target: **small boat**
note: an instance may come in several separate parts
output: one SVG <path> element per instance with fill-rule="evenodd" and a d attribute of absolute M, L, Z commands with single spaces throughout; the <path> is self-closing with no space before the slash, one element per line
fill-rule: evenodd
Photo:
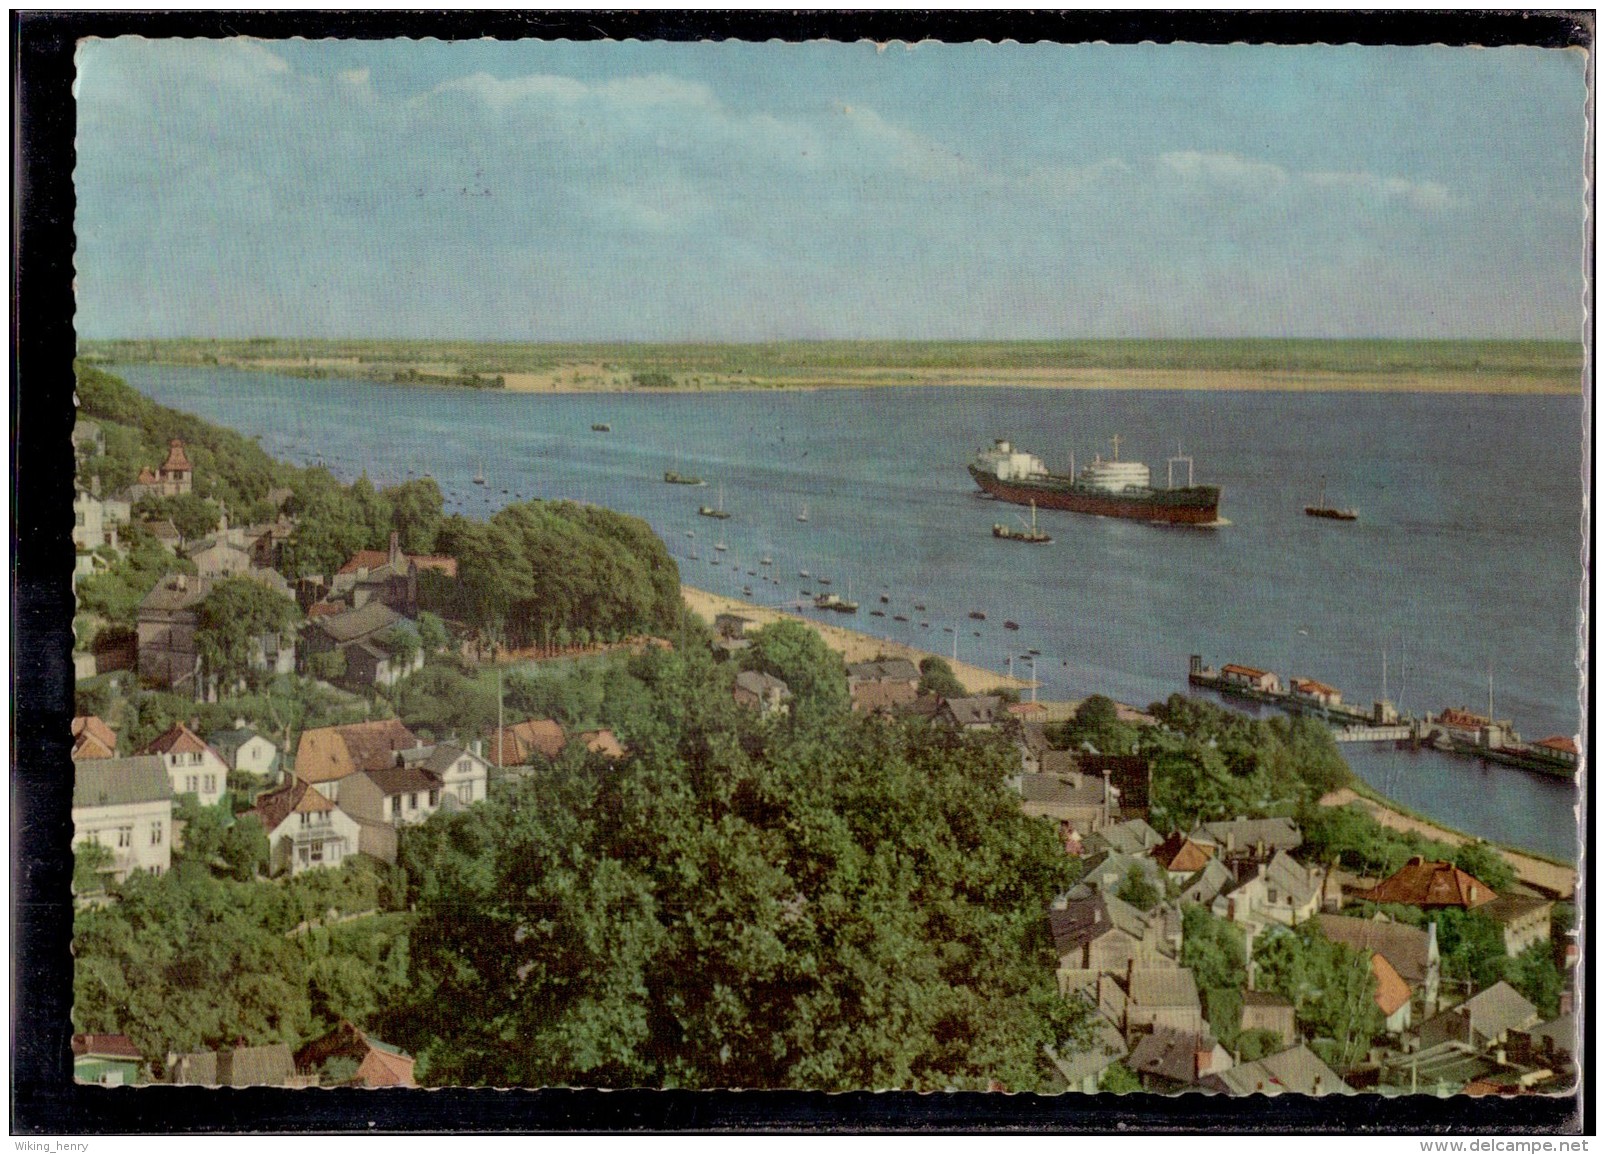
<path fill-rule="evenodd" d="M 727 546 L 722 539 L 714 547 L 717 552 L 724 552 L 727 550 Z"/>
<path fill-rule="evenodd" d="M 487 483 L 484 473 L 483 460 L 481 460 L 478 472 L 473 480 L 473 484 L 485 486 Z"/>
<path fill-rule="evenodd" d="M 889 604 L 889 600 L 890 600 L 888 595 L 882 594 L 879 599 L 882 604 Z"/>
<path fill-rule="evenodd" d="M 923 629 L 929 629 L 931 624 L 927 621 L 922 621 L 919 626 Z"/>
<path fill-rule="evenodd" d="M 800 589 L 800 596 L 807 597 L 812 596 L 811 591 L 807 589 Z"/>
<path fill-rule="evenodd" d="M 880 610 L 870 610 L 870 616 L 880 617 L 884 618 L 886 615 L 884 611 Z"/>
<path fill-rule="evenodd" d="M 760 558 L 759 564 L 763 566 L 769 566 L 773 564 L 772 558 L 768 555 L 765 555 Z"/>
<path fill-rule="evenodd" d="M 756 577 L 757 575 L 755 571 L 746 571 L 748 577 Z"/>
<path fill-rule="evenodd" d="M 1041 651 L 1036 648 L 1032 648 L 1028 650 L 1028 654 L 1033 657 L 1040 656 Z"/>
<path fill-rule="evenodd" d="M 909 618 L 904 615 L 898 614 L 893 616 L 893 620 L 901 622 L 908 622 Z"/>
<path fill-rule="evenodd" d="M 610 424 L 604 423 L 593 423 L 591 426 L 592 431 L 597 432 L 610 432 L 611 428 Z"/>
<path fill-rule="evenodd" d="M 922 612 L 926 611 L 926 606 L 920 603 L 916 603 L 913 608 L 917 611 Z"/>
<path fill-rule="evenodd" d="M 1318 504 L 1305 507 L 1304 511 L 1307 516 L 1340 521 L 1357 521 L 1357 512 L 1352 509 L 1340 509 L 1326 505 L 1326 479 L 1323 475 L 1321 493 Z"/>
<path fill-rule="evenodd" d="M 753 592 L 751 586 L 743 586 L 743 595 L 750 597 Z"/>
<path fill-rule="evenodd" d="M 943 627 L 943 632 L 951 634 L 955 632 L 953 627 Z"/>
<path fill-rule="evenodd" d="M 968 616 L 974 620 L 986 620 L 986 615 L 983 611 L 971 611 Z"/>
<path fill-rule="evenodd" d="M 688 538 L 692 538 L 694 539 L 696 535 L 694 530 L 687 530 L 685 534 Z"/>
<path fill-rule="evenodd" d="M 1005 629 L 1017 631 L 1020 629 L 1019 624 L 1011 620 L 1007 620 L 1003 623 Z"/>
<path fill-rule="evenodd" d="M 816 579 L 819 584 L 828 586 L 832 584 L 832 579 L 825 577 L 820 577 Z"/>
<path fill-rule="evenodd" d="M 805 503 L 795 518 L 799 522 L 809 522 L 809 514 L 808 507 Z"/>
<path fill-rule="evenodd" d="M 672 469 L 664 472 L 663 479 L 665 483 L 682 485 L 699 486 L 707 484 L 701 478 L 688 475 L 683 475 Z"/>
<path fill-rule="evenodd" d="M 805 570 L 798 570 L 798 576 L 802 578 L 808 578 L 811 576 L 809 571 Z"/>
<path fill-rule="evenodd" d="M 1036 506 L 1034 500 L 1031 505 L 1031 519 L 1028 529 L 1015 529 L 1003 523 L 995 523 L 992 528 L 993 536 L 999 539 L 1034 544 L 1043 544 L 1051 542 L 1052 538 L 1045 532 L 1038 528 L 1036 518 Z"/>

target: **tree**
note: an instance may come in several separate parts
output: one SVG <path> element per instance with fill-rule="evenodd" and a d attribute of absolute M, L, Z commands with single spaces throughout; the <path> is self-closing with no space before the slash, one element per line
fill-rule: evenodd
<path fill-rule="evenodd" d="M 221 841 L 220 854 L 231 877 L 242 882 L 250 882 L 268 866 L 270 850 L 268 838 L 260 820 L 253 814 L 239 816 L 228 828 Z"/>
<path fill-rule="evenodd" d="M 223 686 L 231 686 L 242 679 L 249 681 L 260 671 L 254 668 L 261 640 L 266 635 L 282 634 L 292 629 L 300 614 L 295 602 L 256 580 L 245 577 L 226 577 L 214 584 L 198 606 L 195 642 L 205 670 Z"/>
<path fill-rule="evenodd" d="M 1137 728 L 1120 721 L 1116 704 L 1110 699 L 1102 695 L 1095 694 L 1087 697 L 1079 706 L 1072 722 L 1061 731 L 1061 738 L 1073 749 L 1087 744 L 1104 753 L 1128 753 L 1137 742 Z"/>
<path fill-rule="evenodd" d="M 1563 986 L 1562 976 L 1556 966 L 1550 942 L 1535 942 L 1509 961 L 1506 976 L 1507 981 L 1536 1007 L 1542 1019 L 1547 1021 L 1558 1015 L 1560 994 Z"/>
<path fill-rule="evenodd" d="M 313 654 L 308 657 L 307 662 L 308 671 L 316 678 L 329 682 L 335 682 L 344 677 L 347 671 L 347 664 L 345 652 L 339 648 L 329 651 Z"/>
<path fill-rule="evenodd" d="M 956 677 L 947 661 L 937 656 L 928 656 L 918 664 L 921 675 L 918 689 L 921 694 L 932 694 L 942 697 L 963 697 L 966 691 Z"/>
<path fill-rule="evenodd" d="M 418 615 L 417 624 L 418 638 L 425 654 L 432 655 L 440 652 L 446 648 L 449 643 L 449 636 L 443 621 L 438 615 L 428 611 L 423 611 Z"/>
<path fill-rule="evenodd" d="M 1161 891 L 1148 877 L 1145 871 L 1139 866 L 1133 865 L 1128 871 L 1115 893 L 1116 897 L 1144 912 L 1151 910 L 1155 907 L 1163 896 Z"/>
<path fill-rule="evenodd" d="M 1183 932 L 1182 965 L 1191 969 L 1199 988 L 1241 989 L 1245 978 L 1245 950 L 1243 933 L 1239 927 L 1227 920 L 1215 917 L 1204 906 L 1189 904 L 1183 907 Z"/>
<path fill-rule="evenodd" d="M 1471 875 L 1496 892 L 1505 892 L 1512 888 L 1517 880 L 1514 868 L 1496 848 L 1487 842 L 1466 842 L 1456 849 L 1453 856 L 1454 865 Z"/>
<path fill-rule="evenodd" d="M 170 519 L 184 541 L 193 541 L 208 536 L 218 525 L 223 513 L 216 504 L 192 493 L 161 497 L 147 496 L 135 501 L 132 512 L 135 516 L 145 519 Z"/>
<path fill-rule="evenodd" d="M 73 849 L 74 866 L 73 875 L 73 890 L 75 894 L 87 894 L 104 889 L 107 875 L 113 867 L 114 855 L 110 848 L 93 839 L 75 845 Z"/>
<path fill-rule="evenodd" d="M 398 534 L 401 549 L 408 554 L 431 554 L 435 552 L 437 534 L 444 517 L 444 498 L 434 478 L 423 477 L 384 490 L 382 496 L 388 503 L 393 527 Z"/>
<path fill-rule="evenodd" d="M 388 651 L 399 667 L 403 669 L 409 668 L 420 652 L 420 639 L 414 631 L 398 624 L 382 632 L 377 639 L 379 645 Z"/>
<path fill-rule="evenodd" d="M 1102 1093 L 1121 1094 L 1142 1091 L 1141 1080 L 1123 1063 L 1116 1063 L 1105 1069 L 1099 1078 L 1098 1088 Z"/>
<path fill-rule="evenodd" d="M 818 633 L 799 622 L 781 619 L 749 635 L 751 644 L 742 654 L 742 668 L 765 672 L 784 681 L 793 694 L 793 712 L 799 716 L 819 717 L 843 713 L 850 705 L 845 670 L 841 657 L 827 647 Z"/>
<path fill-rule="evenodd" d="M 1275 926 L 1255 942 L 1254 958 L 1262 989 L 1279 993 L 1294 1003 L 1296 1018 L 1310 1038 L 1330 1040 L 1329 1055 L 1340 1072 L 1353 1065 L 1383 1027 L 1383 1017 L 1375 1001 L 1376 981 L 1368 954 L 1328 940 L 1312 919 L 1291 931 Z"/>

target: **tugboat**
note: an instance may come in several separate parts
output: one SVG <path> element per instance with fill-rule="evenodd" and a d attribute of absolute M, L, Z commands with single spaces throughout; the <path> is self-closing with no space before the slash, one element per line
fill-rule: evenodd
<path fill-rule="evenodd" d="M 1326 505 L 1326 479 L 1323 474 L 1322 480 L 1321 493 L 1318 504 L 1305 507 L 1304 511 L 1307 516 L 1342 521 L 1357 521 L 1357 512 L 1352 509 L 1340 509 Z"/>
<path fill-rule="evenodd" d="M 1036 504 L 1034 500 L 1030 503 L 1031 519 L 1028 529 L 1015 529 L 1003 523 L 995 523 L 992 528 L 993 536 L 1000 539 L 1035 544 L 1044 544 L 1052 541 L 1051 536 L 1038 528 L 1036 517 Z"/>
<path fill-rule="evenodd" d="M 721 482 L 719 493 L 719 502 L 717 508 L 704 505 L 700 506 L 698 511 L 699 515 L 718 519 L 729 519 L 731 514 L 723 510 L 723 488 Z"/>

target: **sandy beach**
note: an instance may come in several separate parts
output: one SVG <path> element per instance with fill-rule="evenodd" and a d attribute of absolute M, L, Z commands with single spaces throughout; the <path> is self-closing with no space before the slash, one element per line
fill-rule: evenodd
<path fill-rule="evenodd" d="M 1403 813 L 1375 800 L 1363 797 L 1351 789 L 1343 788 L 1323 796 L 1319 801 L 1322 806 L 1342 807 L 1356 802 L 1380 824 L 1391 829 L 1417 833 L 1434 840 L 1457 846 L 1472 840 L 1467 836 Z M 1519 880 L 1543 892 L 1569 900 L 1575 893 L 1576 870 L 1511 849 L 1501 848 L 1500 853 L 1514 868 Z"/>
<path fill-rule="evenodd" d="M 711 625 L 719 613 L 735 613 L 763 624 L 785 619 L 799 621 L 819 634 L 829 648 L 842 655 L 847 662 L 869 661 L 879 657 L 905 658 L 917 664 L 926 657 L 942 655 L 897 642 L 881 639 L 837 625 L 812 620 L 801 615 L 761 606 L 682 585 L 682 595 L 688 608 Z M 1000 686 L 1029 693 L 1031 682 L 966 663 L 944 658 L 967 691 L 978 694 Z"/>

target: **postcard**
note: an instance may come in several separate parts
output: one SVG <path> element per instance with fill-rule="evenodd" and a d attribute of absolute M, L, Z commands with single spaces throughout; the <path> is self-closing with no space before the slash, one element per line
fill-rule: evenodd
<path fill-rule="evenodd" d="M 1427 1099 L 1509 1110 L 1580 1087 L 1578 875 L 1588 744 L 1583 722 L 1588 456 L 1584 334 L 1588 53 L 1565 46 L 326 38 L 88 36 L 76 46 L 72 1079 L 105 1088 L 551 1088 L 992 1093 L 1066 1114 L 1170 1096 L 1183 1103 L 1310 1099 L 1358 1118 Z"/>

